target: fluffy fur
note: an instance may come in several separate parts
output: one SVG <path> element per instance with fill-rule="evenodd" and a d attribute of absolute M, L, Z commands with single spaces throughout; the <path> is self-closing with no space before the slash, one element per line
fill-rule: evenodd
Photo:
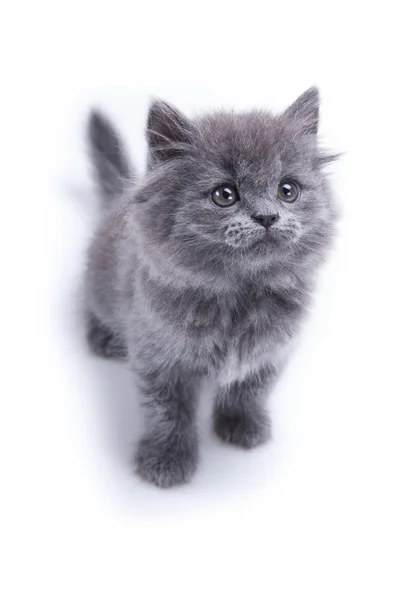
<path fill-rule="evenodd" d="M 189 481 L 198 463 L 196 412 L 198 382 L 206 375 L 216 381 L 214 428 L 220 439 L 249 449 L 269 439 L 270 425 L 265 402 L 288 356 L 291 341 L 298 330 L 314 285 L 314 276 L 334 236 L 335 210 L 322 165 L 334 158 L 320 153 L 317 141 L 319 98 L 316 88 L 309 89 L 280 116 L 257 110 L 243 113 L 219 112 L 191 120 L 165 102 L 157 101 L 150 107 L 147 126 L 149 152 L 146 174 L 135 183 L 121 143 L 112 126 L 98 112 L 91 115 L 89 126 L 90 144 L 102 196 L 109 206 L 91 244 L 86 273 L 86 303 L 89 344 L 97 354 L 109 357 L 126 356 L 140 383 L 146 430 L 135 455 L 136 470 L 145 479 L 163 488 Z M 212 190 L 223 183 L 236 187 L 241 198 L 233 207 L 218 207 L 211 199 Z M 282 179 L 296 180 L 302 189 L 299 199 L 291 205 L 278 200 L 277 187 Z M 253 215 L 280 215 L 278 219 L 267 231 Z"/>

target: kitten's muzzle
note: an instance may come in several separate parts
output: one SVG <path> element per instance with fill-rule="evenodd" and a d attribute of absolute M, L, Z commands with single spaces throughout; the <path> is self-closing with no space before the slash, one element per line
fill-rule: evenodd
<path fill-rule="evenodd" d="M 279 215 L 278 213 L 265 215 L 263 214 L 257 214 L 259 213 L 252 215 L 252 218 L 267 229 L 268 229 L 275 223 L 279 220 Z"/>

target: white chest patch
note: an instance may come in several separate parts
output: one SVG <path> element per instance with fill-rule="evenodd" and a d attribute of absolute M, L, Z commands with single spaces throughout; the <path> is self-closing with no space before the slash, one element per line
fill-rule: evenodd
<path fill-rule="evenodd" d="M 219 385 L 227 386 L 235 382 L 240 382 L 250 375 L 258 373 L 265 365 L 271 364 L 278 369 L 285 363 L 291 348 L 293 342 L 289 342 L 277 348 L 273 353 L 268 348 L 260 346 L 253 351 L 245 360 L 240 360 L 236 349 L 234 347 L 229 353 L 227 359 L 218 374 L 217 378 Z"/>
<path fill-rule="evenodd" d="M 252 356 L 247 358 L 246 360 L 240 360 L 237 351 L 234 349 L 229 352 L 226 362 L 218 375 L 218 383 L 225 386 L 235 382 L 243 381 L 247 376 L 253 373 L 257 373 L 267 361 L 265 354 L 261 351 L 252 353 Z"/>

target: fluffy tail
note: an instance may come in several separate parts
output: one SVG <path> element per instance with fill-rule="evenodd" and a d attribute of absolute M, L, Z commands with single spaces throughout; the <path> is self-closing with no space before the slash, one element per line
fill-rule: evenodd
<path fill-rule="evenodd" d="M 117 132 L 107 118 L 97 111 L 92 111 L 89 117 L 88 130 L 89 147 L 91 156 L 95 169 L 96 178 L 103 201 L 106 206 L 115 198 L 121 195 L 125 187 L 127 181 L 132 179 L 134 175 L 133 170 L 128 161 L 124 147 Z"/>

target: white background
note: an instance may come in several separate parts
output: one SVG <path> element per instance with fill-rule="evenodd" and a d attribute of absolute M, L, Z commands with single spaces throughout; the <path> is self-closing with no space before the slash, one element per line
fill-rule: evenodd
<path fill-rule="evenodd" d="M 398 40 L 394 2 L 200 2 L 131 2 L 21 2 L 2 9 L 1 166 L 1 272 L 2 340 L 0 422 L 1 466 L 1 598 L 81 599 L 224 598 L 316 599 L 399 598 L 399 333 L 399 240 L 400 234 Z M 124 131 L 137 164 L 143 164 L 145 111 L 150 95 L 160 95 L 190 113 L 216 106 L 283 108 L 311 84 L 319 84 L 322 93 L 321 132 L 325 144 L 346 154 L 332 170 L 332 181 L 343 210 L 340 239 L 320 280 L 315 305 L 292 361 L 270 402 L 275 436 L 271 445 L 248 453 L 224 446 L 211 436 L 207 400 L 203 406 L 201 464 L 192 485 L 164 492 L 142 483 L 131 473 L 130 456 L 138 428 L 137 400 L 126 369 L 89 356 L 83 339 L 79 314 L 78 292 L 87 241 L 94 226 L 95 210 L 83 140 L 83 123 L 92 103 L 106 109 Z"/>

